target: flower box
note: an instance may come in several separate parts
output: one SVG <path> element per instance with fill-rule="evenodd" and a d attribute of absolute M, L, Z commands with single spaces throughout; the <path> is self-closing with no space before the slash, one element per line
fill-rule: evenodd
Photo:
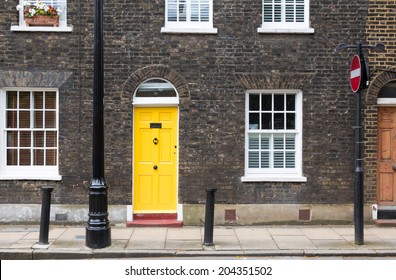
<path fill-rule="evenodd" d="M 59 25 L 59 16 L 52 16 L 36 15 L 36 16 L 29 18 L 25 18 L 26 26 L 47 26 L 58 27 Z"/>

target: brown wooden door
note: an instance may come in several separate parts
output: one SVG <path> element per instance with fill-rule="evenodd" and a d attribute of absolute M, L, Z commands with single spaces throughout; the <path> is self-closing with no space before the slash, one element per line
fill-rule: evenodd
<path fill-rule="evenodd" d="M 396 107 L 380 107 L 378 111 L 378 157 L 377 180 L 377 203 L 380 205 L 396 205 Z"/>

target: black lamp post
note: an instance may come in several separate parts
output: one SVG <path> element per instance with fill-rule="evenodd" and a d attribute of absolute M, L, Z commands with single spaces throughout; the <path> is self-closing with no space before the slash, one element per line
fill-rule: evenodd
<path fill-rule="evenodd" d="M 89 191 L 89 217 L 86 229 L 86 246 L 93 248 L 103 248 L 111 245 L 111 232 L 108 219 L 108 204 L 107 197 L 108 187 L 105 180 L 104 169 L 104 126 L 103 109 L 104 87 L 103 30 L 103 4 L 102 0 L 94 0 L 95 4 L 94 26 L 94 74 L 93 97 L 93 175 Z"/>
<path fill-rule="evenodd" d="M 364 185 L 363 178 L 364 172 L 362 162 L 363 162 L 362 149 L 362 126 L 361 109 L 362 105 L 361 98 L 362 94 L 360 89 L 367 88 L 369 79 L 369 70 L 368 65 L 366 65 L 362 50 L 364 48 L 380 51 L 386 50 L 383 44 L 367 45 L 363 45 L 359 42 L 355 45 L 339 44 L 334 51 L 337 52 L 345 49 L 352 48 L 356 49 L 356 54 L 360 57 L 361 71 L 361 79 L 359 87 L 355 94 L 355 166 L 354 189 L 354 215 L 355 237 L 355 245 L 364 245 L 364 190 Z"/>

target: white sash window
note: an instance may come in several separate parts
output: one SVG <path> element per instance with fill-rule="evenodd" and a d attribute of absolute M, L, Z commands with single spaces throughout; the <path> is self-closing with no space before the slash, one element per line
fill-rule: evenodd
<path fill-rule="evenodd" d="M 309 0 L 263 0 L 262 5 L 262 26 L 257 30 L 260 32 L 272 32 L 277 33 L 275 32 L 294 33 L 292 32 L 301 33 L 313 33 L 313 29 L 310 28 L 309 13 Z"/>
<path fill-rule="evenodd" d="M 272 91 L 248 91 L 246 98 L 246 138 L 245 161 L 245 176 L 241 179 L 244 181 L 302 181 L 306 180 L 302 175 L 302 92 L 289 90 L 274 90 Z"/>
<path fill-rule="evenodd" d="M 59 180 L 58 161 L 58 89 L 20 88 L 11 89 L 10 88 L 0 91 L 0 112 L 3 117 L 0 126 L 0 179 L 28 179 Z"/>
<path fill-rule="evenodd" d="M 213 0 L 165 0 L 165 26 L 161 30 L 161 32 L 166 33 L 217 33 L 217 29 L 213 27 Z"/>

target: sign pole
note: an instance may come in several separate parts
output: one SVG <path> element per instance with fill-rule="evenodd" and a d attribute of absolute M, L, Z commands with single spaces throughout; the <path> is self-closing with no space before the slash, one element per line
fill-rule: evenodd
<path fill-rule="evenodd" d="M 362 153 L 362 126 L 361 109 L 362 105 L 361 96 L 361 88 L 360 84 L 355 94 L 355 167 L 354 190 L 354 213 L 355 245 L 364 245 L 364 225 L 363 192 L 363 171 L 362 160 L 363 162 Z M 360 59 L 361 65 L 361 73 L 366 70 L 363 55 L 361 49 L 361 43 L 358 43 L 356 47 L 356 52 Z M 364 77 L 359 84 L 366 83 Z"/>

